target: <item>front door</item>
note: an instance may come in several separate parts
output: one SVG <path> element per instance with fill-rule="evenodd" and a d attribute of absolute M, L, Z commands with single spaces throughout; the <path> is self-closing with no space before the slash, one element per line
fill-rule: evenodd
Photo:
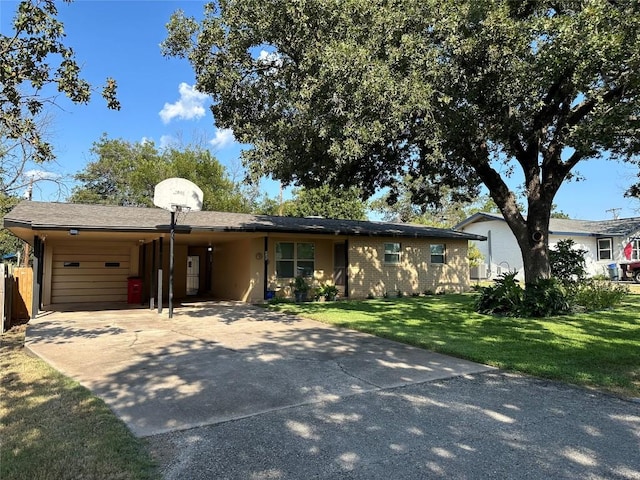
<path fill-rule="evenodd" d="M 200 256 L 187 256 L 187 295 L 197 295 L 199 290 L 199 274 Z"/>

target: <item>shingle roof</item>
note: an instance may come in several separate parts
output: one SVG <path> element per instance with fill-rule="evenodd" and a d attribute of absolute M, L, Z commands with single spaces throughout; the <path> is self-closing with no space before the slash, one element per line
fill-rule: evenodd
<path fill-rule="evenodd" d="M 412 224 L 315 218 L 284 217 L 223 212 L 202 211 L 179 215 L 178 223 L 195 231 L 234 232 L 270 232 L 398 237 L 429 238 L 445 238 L 479 240 L 487 239 L 482 236 L 445 229 L 441 229 Z M 4 228 L 21 227 L 42 230 L 58 230 L 74 228 L 89 230 L 116 231 L 167 231 L 170 221 L 170 214 L 166 211 L 156 208 L 148 208 L 23 201 L 4 217 Z"/>
<path fill-rule="evenodd" d="M 592 221 L 590 220 L 566 219 L 551 218 L 549 227 L 552 234 L 572 234 L 598 236 L 620 236 L 625 237 L 634 233 L 640 231 L 640 217 L 633 217 L 624 219 Z M 467 225 L 477 221 L 490 220 L 499 220 L 504 221 L 504 219 L 500 214 L 480 212 L 473 215 L 464 220 L 455 226 L 454 229 L 459 229 Z"/>

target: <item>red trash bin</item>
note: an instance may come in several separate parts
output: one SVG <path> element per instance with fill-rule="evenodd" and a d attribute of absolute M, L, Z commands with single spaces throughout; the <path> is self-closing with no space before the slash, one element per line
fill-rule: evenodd
<path fill-rule="evenodd" d="M 138 304 L 142 302 L 142 280 L 137 277 L 128 278 L 128 287 L 127 304 Z"/>

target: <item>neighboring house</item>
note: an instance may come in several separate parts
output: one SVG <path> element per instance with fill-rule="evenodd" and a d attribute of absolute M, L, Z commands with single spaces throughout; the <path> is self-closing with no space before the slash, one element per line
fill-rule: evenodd
<path fill-rule="evenodd" d="M 640 217 L 623 219 L 595 221 L 550 218 L 549 247 L 553 248 L 559 240 L 572 239 L 576 247 L 587 251 L 585 257 L 587 274 L 591 276 L 596 275 L 609 275 L 613 272 L 619 277 L 623 276 L 622 266 L 640 258 Z M 487 213 L 476 213 L 458 224 L 453 228 L 462 232 L 486 236 L 488 240 L 477 245 L 484 257 L 484 265 L 472 272 L 472 278 L 485 278 L 494 279 L 503 273 L 510 271 L 518 271 L 517 279 L 524 279 L 522 255 L 515 237 L 501 214 Z"/>
<path fill-rule="evenodd" d="M 177 214 L 174 255 L 174 298 L 183 298 L 192 295 L 252 302 L 265 300 L 272 295 L 291 296 L 291 282 L 298 275 L 304 275 L 312 284 L 333 283 L 339 286 L 341 296 L 357 298 L 402 292 L 408 294 L 430 290 L 465 291 L 469 286 L 468 241 L 486 239 L 478 235 L 408 224 L 307 218 L 297 218 L 203 211 Z M 4 217 L 4 227 L 34 247 L 34 287 L 36 308 L 79 302 L 123 302 L 131 300 L 131 277 L 142 283 L 141 303 L 167 297 L 169 261 L 170 213 L 160 209 L 23 201 Z"/>

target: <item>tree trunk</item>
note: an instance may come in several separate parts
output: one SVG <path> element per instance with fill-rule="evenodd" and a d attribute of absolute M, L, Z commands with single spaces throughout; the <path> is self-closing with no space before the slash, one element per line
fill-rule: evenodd
<path fill-rule="evenodd" d="M 525 280 L 525 284 L 535 283 L 537 280 L 550 278 L 550 266 L 548 250 L 549 224 L 551 206 L 546 206 L 539 201 L 530 203 L 528 215 L 526 220 L 514 216 L 504 215 L 505 219 L 510 227 L 515 236 L 521 251 L 523 261 Z"/>
<path fill-rule="evenodd" d="M 540 242 L 529 242 L 529 245 L 524 247 L 521 244 L 521 249 L 523 260 L 525 279 L 525 284 L 535 283 L 537 280 L 549 278 L 550 276 L 550 265 L 548 251 L 548 241 L 547 240 Z"/>

